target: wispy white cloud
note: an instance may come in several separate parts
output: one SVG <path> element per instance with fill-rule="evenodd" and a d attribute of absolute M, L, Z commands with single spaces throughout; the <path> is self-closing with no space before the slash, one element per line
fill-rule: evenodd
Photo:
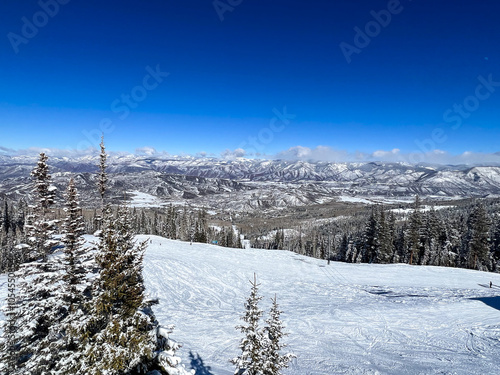
<path fill-rule="evenodd" d="M 360 162 L 366 161 L 401 162 L 415 164 L 425 163 L 434 164 L 448 164 L 455 165 L 466 164 L 470 165 L 483 164 L 500 164 L 500 152 L 494 153 L 480 153 L 467 151 L 457 155 L 438 149 L 427 152 L 402 153 L 400 149 L 384 150 L 378 150 L 371 152 L 361 152 L 363 151 L 350 152 L 343 150 L 334 149 L 327 146 L 319 146 L 315 148 L 311 148 L 300 146 L 295 146 L 276 154 L 274 158 L 278 159 L 295 160 L 325 161 L 334 162 L 351 162 L 355 161 Z"/>
<path fill-rule="evenodd" d="M 346 151 L 333 149 L 329 147 L 325 146 L 318 146 L 313 149 L 306 147 L 300 146 L 296 146 L 290 148 L 287 150 L 280 152 L 274 157 L 278 159 L 293 160 L 310 160 L 327 161 L 334 162 L 347 161 L 348 159 L 352 159 L 352 155 L 351 155 Z"/>
<path fill-rule="evenodd" d="M 400 154 L 400 150 L 395 148 L 396 149 L 394 149 L 390 151 L 378 150 L 372 153 L 372 155 L 374 158 L 378 158 L 383 160 L 386 159 L 391 158 L 398 157 L 402 154 Z"/>
<path fill-rule="evenodd" d="M 395 148 L 391 150 L 378 150 L 371 152 L 356 151 L 352 152 L 332 148 L 328 146 L 319 146 L 312 148 L 301 146 L 295 146 L 276 154 L 257 156 L 261 159 L 275 159 L 336 162 L 368 162 L 372 161 L 391 162 L 400 162 L 414 164 L 420 164 L 424 163 L 433 164 L 464 165 L 500 165 L 500 152 L 494 153 L 482 153 L 467 151 L 460 154 L 454 154 L 438 149 L 426 152 L 403 153 L 400 149 Z M 218 155 L 211 153 L 199 152 L 194 155 L 190 154 L 173 155 L 165 151 L 159 151 L 152 147 L 142 147 L 136 149 L 134 153 L 110 151 L 109 155 L 119 157 L 138 155 L 150 157 L 165 158 L 177 157 L 182 158 L 219 158 L 227 160 L 232 160 L 243 157 L 251 158 L 256 156 L 248 153 L 244 149 L 240 148 L 233 150 L 227 149 Z M 42 151 L 53 157 L 59 157 L 76 158 L 86 156 L 96 156 L 100 153 L 95 147 L 84 150 L 45 148 L 13 149 L 0 145 L 0 155 L 19 156 L 36 156 Z"/>
<path fill-rule="evenodd" d="M 0 147 L 0 152 L 5 155 L 14 156 L 35 156 L 43 152 L 50 156 L 59 157 L 65 157 L 72 158 L 98 154 L 98 150 L 92 147 L 85 150 L 68 149 L 46 148 L 33 147 L 25 149 L 13 149 L 1 146 Z"/>
<path fill-rule="evenodd" d="M 138 155 L 153 156 L 157 154 L 157 150 L 155 148 L 146 146 L 146 147 L 137 148 L 134 152 Z"/>
<path fill-rule="evenodd" d="M 221 157 L 224 159 L 228 159 L 229 160 L 234 159 L 240 157 L 244 157 L 246 154 L 245 150 L 241 148 L 236 148 L 238 149 L 232 150 L 226 149 L 225 151 L 221 153 Z"/>

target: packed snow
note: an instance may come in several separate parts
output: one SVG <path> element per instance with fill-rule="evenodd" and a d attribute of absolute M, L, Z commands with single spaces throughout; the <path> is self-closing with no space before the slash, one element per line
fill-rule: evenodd
<path fill-rule="evenodd" d="M 299 356 L 285 373 L 291 375 L 344 373 L 349 374 L 487 374 L 500 373 L 500 275 L 469 270 L 422 266 L 350 264 L 332 262 L 329 266 L 322 261 L 305 257 L 286 251 L 251 249 L 229 249 L 211 245 L 187 243 L 152 236 L 145 260 L 145 276 L 149 293 L 161 300 L 154 310 L 160 322 L 177 325 L 172 337 L 185 343 L 179 353 L 188 367 L 193 357 L 201 359 L 212 375 L 230 375 L 235 371 L 228 360 L 238 355 L 238 345 L 241 335 L 235 329 L 244 310 L 244 302 L 250 291 L 250 280 L 256 272 L 264 298 L 262 306 L 266 311 L 270 306 L 270 299 L 276 292 L 289 335 L 286 339 L 290 350 Z M 488 288 L 491 280 L 494 288 Z"/>
<path fill-rule="evenodd" d="M 337 197 L 339 202 L 352 203 L 357 203 L 369 205 L 378 204 L 396 204 L 400 203 L 405 204 L 411 203 L 414 201 L 414 197 L 408 197 L 404 199 L 402 198 L 391 198 L 380 196 L 367 197 L 355 196 L 341 195 Z"/>
<path fill-rule="evenodd" d="M 323 261 L 302 256 L 286 251 L 251 249 L 230 249 L 212 245 L 180 242 L 154 236 L 137 236 L 142 240 L 150 238 L 145 260 L 144 272 L 148 293 L 161 301 L 154 308 L 158 320 L 164 325 L 175 324 L 171 337 L 185 344 L 179 352 L 187 368 L 194 367 L 200 374 L 231 375 L 235 372 L 229 360 L 237 355 L 241 334 L 235 328 L 244 310 L 244 302 L 250 291 L 250 280 L 256 272 L 261 293 L 264 297 L 261 307 L 267 311 L 271 306 L 270 298 L 276 294 L 283 313 L 282 318 L 290 335 L 285 339 L 296 358 L 284 373 L 289 375 L 362 374 L 500 374 L 500 275 L 469 270 L 425 266 L 351 264 L 332 262 L 329 266 Z M 5 298 L 7 286 L 5 274 L 0 279 L 0 297 Z M 494 288 L 488 288 L 491 280 Z"/>
<path fill-rule="evenodd" d="M 370 204 L 375 204 L 375 202 L 369 200 L 364 198 L 359 197 L 345 196 L 339 196 L 338 199 L 339 202 L 355 203 Z"/>
<path fill-rule="evenodd" d="M 421 212 L 427 212 L 432 210 L 433 208 L 435 211 L 439 210 L 452 208 L 455 206 L 446 206 L 442 205 L 444 206 L 423 206 L 419 208 L 420 213 Z M 390 211 L 400 215 L 408 215 L 414 212 L 414 208 L 398 208 L 396 209 L 391 209 Z"/>
<path fill-rule="evenodd" d="M 154 196 L 149 194 L 137 191 L 131 191 L 126 193 L 132 195 L 131 200 L 128 204 L 129 207 L 144 207 L 148 208 L 155 207 L 160 207 L 164 205 L 161 200 Z"/>

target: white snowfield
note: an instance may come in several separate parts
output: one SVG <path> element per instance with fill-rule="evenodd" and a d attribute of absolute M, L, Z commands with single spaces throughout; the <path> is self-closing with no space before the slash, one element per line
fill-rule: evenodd
<path fill-rule="evenodd" d="M 381 265 L 330 263 L 305 257 L 286 251 L 251 249 L 230 249 L 211 245 L 179 242 L 155 236 L 138 236 L 140 240 L 151 239 L 146 254 L 144 271 L 148 294 L 161 300 L 153 307 L 160 323 L 165 326 L 172 324 L 176 326 L 170 337 L 184 344 L 178 352 L 187 368 L 194 367 L 200 375 L 232 375 L 235 371 L 229 360 L 237 355 L 241 333 L 235 330 L 244 309 L 244 302 L 249 294 L 251 280 L 255 271 L 260 285 L 260 294 L 264 296 L 261 306 L 267 312 L 271 304 L 269 299 L 276 294 L 283 313 L 282 318 L 290 335 L 285 340 L 297 358 L 284 373 L 289 375 L 350 374 L 500 374 L 500 275 L 461 269 L 401 265 Z M 6 275 L 0 276 L 0 298 L 6 295 Z M 490 290 L 489 281 L 495 285 Z"/>
<path fill-rule="evenodd" d="M 162 207 L 162 203 L 160 199 L 150 194 L 145 193 L 137 191 L 129 191 L 125 193 L 127 193 L 131 199 L 127 204 L 130 207 L 146 208 L 149 207 Z"/>
<path fill-rule="evenodd" d="M 250 280 L 256 272 L 263 297 L 262 308 L 269 310 L 271 297 L 276 293 L 283 313 L 282 318 L 290 334 L 286 339 L 290 350 L 298 357 L 284 373 L 292 375 L 343 374 L 500 374 L 500 275 L 468 270 L 436 267 L 331 263 L 305 257 L 286 251 L 250 249 L 231 249 L 210 245 L 180 242 L 153 236 L 138 236 L 151 240 L 145 259 L 145 277 L 149 293 L 161 300 L 154 308 L 158 319 L 163 324 L 176 324 L 172 337 L 184 344 L 179 353 L 187 367 L 191 368 L 190 352 L 211 370 L 198 368 L 200 374 L 233 375 L 234 369 L 228 360 L 236 356 L 241 335 L 235 328 L 244 309 L 244 302 L 249 294 Z M 491 280 L 494 288 L 488 288 Z"/>

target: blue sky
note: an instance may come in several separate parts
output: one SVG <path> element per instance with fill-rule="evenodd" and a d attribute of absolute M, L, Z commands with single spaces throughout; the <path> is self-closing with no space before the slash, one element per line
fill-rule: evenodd
<path fill-rule="evenodd" d="M 19 150 L 39 147 L 80 150 L 97 145 L 98 134 L 104 132 L 109 150 L 132 152 L 145 147 L 174 154 L 204 152 L 215 155 L 242 148 L 248 155 L 295 155 L 298 149 L 327 156 L 364 154 L 384 156 L 413 153 L 436 154 L 436 149 L 456 156 L 465 152 L 490 154 L 500 151 L 500 25 L 497 19 L 500 9 L 499 1 L 396 1 L 266 1 L 262 0 L 178 1 L 132 1 L 110 2 L 67 0 L 18 1 L 4 0 L 0 6 L 0 124 L 2 149 Z"/>

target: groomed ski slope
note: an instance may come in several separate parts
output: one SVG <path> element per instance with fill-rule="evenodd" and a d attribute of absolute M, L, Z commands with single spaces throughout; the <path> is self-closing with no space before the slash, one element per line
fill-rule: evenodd
<path fill-rule="evenodd" d="M 290 334 L 286 340 L 297 358 L 285 373 L 294 375 L 343 374 L 500 374 L 500 275 L 469 270 L 435 267 L 333 263 L 328 266 L 324 262 L 285 251 L 250 249 L 231 249 L 205 244 L 192 244 L 151 236 L 139 236 L 140 239 L 151 238 L 145 259 L 145 278 L 149 294 L 160 299 L 160 304 L 154 307 L 157 317 L 162 324 L 176 324 L 172 337 L 185 344 L 180 352 L 183 362 L 190 368 L 190 352 L 212 370 L 198 373 L 220 375 L 233 374 L 235 368 L 227 361 L 238 354 L 238 345 L 241 335 L 235 328 L 244 309 L 244 302 L 249 293 L 249 281 L 255 272 L 261 285 L 262 306 L 266 311 L 270 306 L 270 298 L 276 293 L 283 312 L 283 320 Z M 496 285 L 490 290 L 489 280 Z"/>
<path fill-rule="evenodd" d="M 184 344 L 179 353 L 188 369 L 194 363 L 199 375 L 232 375 L 235 369 L 227 360 L 237 355 L 241 335 L 235 328 L 244 309 L 244 302 L 249 293 L 249 281 L 256 272 L 263 297 L 261 305 L 266 311 L 270 306 L 270 298 L 275 294 L 284 313 L 282 317 L 290 335 L 286 338 L 290 350 L 298 357 L 284 373 L 292 375 L 349 374 L 500 374 L 500 275 L 460 269 L 398 265 L 380 265 L 332 263 L 328 266 L 322 261 L 300 256 L 291 252 L 254 249 L 231 249 L 205 244 L 193 244 L 152 236 L 138 236 L 138 240 L 151 239 L 145 257 L 144 274 L 149 295 L 161 299 L 154 309 L 161 325 L 176 324 L 172 337 Z M 6 275 L 0 275 L 0 297 L 4 300 L 7 290 Z M 489 289 L 489 281 L 495 284 Z"/>

